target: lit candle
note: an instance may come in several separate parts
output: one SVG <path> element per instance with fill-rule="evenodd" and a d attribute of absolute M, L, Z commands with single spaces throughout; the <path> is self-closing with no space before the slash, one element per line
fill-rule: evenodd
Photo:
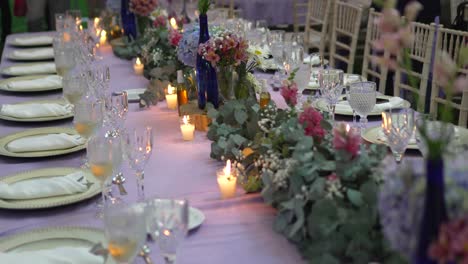
<path fill-rule="evenodd" d="M 175 30 L 178 30 L 178 27 L 176 19 L 173 17 L 170 19 L 170 23 L 171 27 Z"/>
<path fill-rule="evenodd" d="M 141 62 L 140 58 L 138 57 L 136 60 L 135 64 L 133 65 L 134 71 L 136 75 L 143 75 L 144 67 L 144 66 Z"/>
<path fill-rule="evenodd" d="M 104 30 L 102 30 L 100 35 L 100 39 L 99 43 L 101 47 L 104 46 L 105 46 L 107 38 L 106 37 L 106 31 Z"/>
<path fill-rule="evenodd" d="M 78 30 L 83 31 L 83 27 L 80 23 L 79 28 L 80 29 Z"/>
<path fill-rule="evenodd" d="M 190 121 L 191 121 L 189 116 L 185 114 L 181 120 L 181 129 L 183 140 L 188 141 L 192 141 L 194 138 L 195 125 L 191 124 Z"/>
<path fill-rule="evenodd" d="M 349 133 L 350 129 L 350 125 L 348 124 L 346 124 L 345 130 L 346 128 L 346 133 Z"/>
<path fill-rule="evenodd" d="M 167 91 L 166 98 L 166 100 L 168 108 L 173 110 L 177 109 L 177 95 L 175 92 L 175 88 L 169 84 Z"/>
<path fill-rule="evenodd" d="M 95 17 L 94 20 L 94 28 L 98 28 L 98 27 L 100 20 L 98 17 Z"/>
<path fill-rule="evenodd" d="M 71 36 L 68 32 L 64 32 L 63 35 L 63 41 L 66 42 L 70 42 L 71 40 Z"/>
<path fill-rule="evenodd" d="M 217 180 L 218 184 L 221 194 L 221 198 L 224 199 L 228 199 L 230 198 L 235 197 L 236 191 L 236 187 L 237 177 L 233 176 L 231 172 L 231 162 L 232 161 L 228 160 L 225 168 L 217 172 Z"/>

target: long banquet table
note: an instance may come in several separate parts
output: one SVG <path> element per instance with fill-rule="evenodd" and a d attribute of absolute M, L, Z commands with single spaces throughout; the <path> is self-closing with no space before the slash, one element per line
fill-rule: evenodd
<path fill-rule="evenodd" d="M 272 228 L 275 212 L 273 208 L 265 204 L 259 194 L 245 195 L 240 188 L 237 197 L 229 200 L 220 200 L 215 171 L 223 165 L 209 158 L 210 142 L 202 132 L 197 132 L 194 142 L 184 142 L 181 137 L 177 112 L 167 109 L 164 101 L 148 110 L 140 110 L 137 104 L 131 104 L 126 123 L 128 128 L 149 125 L 155 129 L 155 146 L 153 154 L 146 167 L 145 185 L 147 197 L 164 197 L 187 198 L 191 205 L 201 210 L 207 218 L 200 228 L 191 232 L 183 244 L 178 257 L 178 263 L 279 263 L 304 263 L 295 247 L 281 235 L 274 232 Z M 0 209 L 0 241 L 8 236 L 32 229 L 61 226 L 82 226 L 102 228 L 102 221 L 94 217 L 96 211 L 95 203 L 100 196 L 76 204 L 50 209 L 17 211 Z M 54 157 L 35 159 L 20 159 L 0 156 L 0 177 L 35 169 L 54 167 L 78 167 L 85 152 L 77 153 Z M 131 62 L 116 58 L 108 48 L 102 54 L 104 63 L 110 66 L 111 74 L 111 91 L 118 91 L 134 88 L 144 88 L 147 84 L 147 80 L 134 74 Z M 71 126 L 71 120 L 37 123 L 18 123 L 0 120 L 0 136 L 29 129 L 50 126 Z M 61 92 L 26 94 L 0 92 L 0 104 L 19 102 L 35 99 L 61 98 Z M 133 173 L 128 166 L 124 164 L 122 171 L 127 179 L 125 186 L 129 194 L 122 198 L 126 201 L 136 201 L 136 188 Z M 12 51 L 13 47 L 6 45 L 3 52 L 1 63 L 2 68 L 14 64 L 4 56 Z M 163 263 L 156 249 L 156 245 L 152 245 L 153 250 L 151 256 L 155 263 Z M 19 35 L 10 35 L 7 40 Z M 143 263 L 140 257 L 136 263 Z"/>

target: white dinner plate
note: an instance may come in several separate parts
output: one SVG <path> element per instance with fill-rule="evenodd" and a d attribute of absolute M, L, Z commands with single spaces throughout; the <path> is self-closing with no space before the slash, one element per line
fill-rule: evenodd
<path fill-rule="evenodd" d="M 0 119 L 19 122 L 40 122 L 49 121 L 60 120 L 70 118 L 74 116 L 73 111 L 71 111 L 67 114 L 66 115 L 54 116 L 49 116 L 30 118 L 19 118 L 2 114 L 0 110 Z M 13 105 L 39 104 L 54 103 L 65 105 L 68 103 L 65 100 L 61 99 L 56 99 L 54 100 L 35 100 L 23 102 L 15 104 Z M 1 105 L 0 104 L 0 108 L 1 110 Z"/>
<path fill-rule="evenodd" d="M 0 239 L 0 252 L 19 252 L 39 250 L 52 249 L 60 247 L 89 247 L 90 249 L 96 244 L 100 243 L 104 245 L 107 244 L 104 233 L 102 230 L 92 228 L 80 227 L 54 227 L 48 228 L 37 229 L 5 237 Z M 113 259 L 108 256 L 106 263 L 114 263 Z"/>
<path fill-rule="evenodd" d="M 16 90 L 8 88 L 7 85 L 8 83 L 18 81 L 23 81 L 40 79 L 46 77 L 51 76 L 53 75 L 28 75 L 26 76 L 22 76 L 9 78 L 1 80 L 0 81 L 0 90 L 4 91 L 13 92 L 17 92 L 19 93 L 24 92 L 28 93 L 29 92 L 35 92 L 50 91 L 62 89 L 62 85 L 47 86 L 35 88 Z"/>
<path fill-rule="evenodd" d="M 3 68 L 2 67 L 1 72 L 3 75 L 12 76 L 21 76 L 38 75 L 51 74 L 55 74 L 56 72 L 55 66 L 53 71 L 46 68 L 41 69 L 37 68 L 26 73 L 22 73 L 18 74 L 12 73 L 11 70 L 14 67 L 25 67 L 41 65 L 48 64 L 54 62 L 35 62 L 31 63 L 23 63 L 17 64 Z"/>
<path fill-rule="evenodd" d="M 95 196 L 101 192 L 100 184 L 96 178 L 88 171 L 84 171 L 84 175 L 88 183 L 90 183 L 88 190 L 84 192 L 67 195 L 48 197 L 34 199 L 14 200 L 8 200 L 0 199 L 0 208 L 5 209 L 16 209 L 20 210 L 50 208 L 71 204 L 85 200 Z M 29 171 L 16 174 L 1 178 L 0 181 L 9 184 L 16 182 L 37 178 L 53 177 L 69 175 L 82 169 L 78 168 L 63 167 L 65 168 L 48 168 Z"/>
<path fill-rule="evenodd" d="M 21 138 L 31 136 L 48 134 L 52 134 L 65 133 L 71 135 L 78 135 L 77 131 L 72 128 L 62 127 L 45 127 L 41 128 L 31 129 L 11 134 L 0 138 L 0 155 L 12 157 L 22 157 L 26 158 L 43 157 L 47 157 L 61 155 L 71 153 L 82 150 L 86 148 L 86 144 L 81 145 L 66 149 L 55 150 L 23 152 L 19 153 L 8 151 L 7 145 L 12 141 Z"/>
<path fill-rule="evenodd" d="M 324 99 L 320 99 L 315 102 L 314 103 L 314 107 L 315 107 L 320 110 L 324 111 L 328 111 L 328 104 Z M 340 115 L 353 116 L 353 111 L 351 107 L 349 107 L 349 109 L 344 110 L 336 107 L 335 114 Z M 397 108 L 408 108 L 412 105 L 408 102 L 409 101 L 403 100 L 402 104 L 398 106 L 395 107 Z M 369 112 L 368 116 L 380 116 L 382 113 L 382 111 L 375 109 L 370 113 Z M 388 100 L 393 97 L 389 96 L 383 95 L 378 95 L 377 98 L 379 100 Z M 342 101 L 345 96 L 344 94 L 342 97 L 341 95 L 340 101 Z"/>

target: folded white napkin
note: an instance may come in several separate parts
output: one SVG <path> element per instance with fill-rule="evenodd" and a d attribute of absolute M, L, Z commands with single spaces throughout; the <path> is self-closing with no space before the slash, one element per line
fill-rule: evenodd
<path fill-rule="evenodd" d="M 0 252 L 0 263 L 17 264 L 24 264 L 28 263 L 41 264 L 101 264 L 105 262 L 102 256 L 96 256 L 89 252 L 90 248 L 82 247 L 59 247 L 52 249 L 47 249 L 31 251 L 13 252 L 4 253 Z"/>
<path fill-rule="evenodd" d="M 15 38 L 15 42 L 22 45 L 37 45 L 52 44 L 53 40 L 53 37 L 49 36 L 38 36 L 30 37 L 32 36 L 28 36 L 26 37 L 19 37 Z"/>
<path fill-rule="evenodd" d="M 13 91 L 31 90 L 45 88 L 62 87 L 62 77 L 57 75 L 49 75 L 51 76 L 47 76 L 31 80 L 24 80 L 12 81 L 8 83 L 2 85 L 2 89 L 7 89 Z"/>
<path fill-rule="evenodd" d="M 376 104 L 373 109 L 372 112 L 380 112 L 393 108 L 401 107 L 404 101 L 402 98 L 397 97 L 393 97 L 388 100 L 390 101 L 386 103 Z M 348 101 L 341 101 L 336 104 L 335 111 L 340 112 L 347 112 L 352 113 L 352 109 Z"/>
<path fill-rule="evenodd" d="M 28 152 L 39 151 L 60 150 L 72 148 L 81 145 L 87 141 L 79 135 L 71 135 L 64 133 L 59 134 L 53 134 L 37 135 L 20 138 L 12 141 L 8 143 L 6 147 L 10 151 L 15 153 Z"/>
<path fill-rule="evenodd" d="M 54 62 L 47 62 L 49 63 L 44 63 L 32 65 L 19 65 L 13 66 L 4 70 L 5 74 L 16 75 L 28 75 L 39 74 L 52 73 L 56 72 L 56 67 Z"/>
<path fill-rule="evenodd" d="M 0 182 L 0 199 L 21 200 L 67 195 L 84 192 L 88 189 L 86 184 L 87 182 L 82 171 L 78 171 L 69 175 L 46 178 L 40 178 L 25 180 L 10 184 Z"/>
<path fill-rule="evenodd" d="M 320 56 L 306 56 L 308 57 L 304 58 L 304 63 L 313 65 L 317 65 L 321 63 L 320 58 Z"/>
<path fill-rule="evenodd" d="M 57 103 L 32 103 L 30 104 L 5 104 L 1 106 L 0 113 L 6 116 L 9 116 L 17 118 L 30 118 L 47 117 L 51 117 L 67 115 L 71 113 L 73 108 L 71 104 L 65 104 L 65 105 Z"/>
<path fill-rule="evenodd" d="M 37 49 L 21 49 L 23 50 L 18 49 L 13 51 L 13 56 L 17 59 L 25 59 L 44 58 L 53 58 L 54 56 L 54 52 L 53 48 L 39 48 Z"/>
<path fill-rule="evenodd" d="M 387 138 L 383 130 L 384 129 L 380 129 L 378 133 L 378 140 L 383 142 L 387 142 Z M 410 139 L 408 144 L 411 145 L 416 145 L 417 143 L 416 137 L 416 133 L 413 133 Z"/>

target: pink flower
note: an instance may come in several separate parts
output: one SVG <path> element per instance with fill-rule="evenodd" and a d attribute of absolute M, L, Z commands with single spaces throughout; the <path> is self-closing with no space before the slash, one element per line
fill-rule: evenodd
<path fill-rule="evenodd" d="M 178 30 L 170 29 L 168 39 L 169 39 L 169 43 L 173 46 L 177 47 L 179 44 L 179 43 L 183 36 L 182 35 Z"/>
<path fill-rule="evenodd" d="M 396 9 L 392 8 L 385 8 L 382 13 L 382 16 L 377 20 L 377 24 L 379 28 L 382 33 L 392 33 L 397 31 L 401 24 L 401 18 L 399 13 Z"/>
<path fill-rule="evenodd" d="M 343 150 L 352 155 L 353 158 L 357 156 L 360 148 L 361 140 L 361 135 L 353 129 L 349 130 L 349 124 L 348 127 L 345 123 L 341 123 L 337 125 L 333 131 L 334 138 L 333 139 L 333 145 L 336 150 Z"/>
<path fill-rule="evenodd" d="M 281 94 L 285 100 L 287 104 L 291 107 L 295 107 L 297 103 L 297 93 L 298 91 L 297 86 L 294 82 L 290 83 L 286 81 L 284 83 L 283 81 L 283 86 L 281 89 Z"/>
<path fill-rule="evenodd" d="M 439 263 L 446 263 L 450 262 L 457 263 L 467 263 L 468 259 L 468 220 L 465 215 L 465 218 L 453 220 L 453 221 L 446 223 L 441 226 L 437 240 L 432 243 L 428 251 L 428 254 L 431 259 L 435 260 Z"/>
<path fill-rule="evenodd" d="M 335 174 L 337 173 L 333 173 L 331 174 L 326 177 L 327 181 L 335 181 L 339 180 L 338 176 Z"/>
<path fill-rule="evenodd" d="M 450 88 L 448 86 L 455 76 L 457 72 L 457 66 L 448 53 L 444 52 L 443 51 L 436 59 L 434 67 L 434 75 L 436 79 L 436 83 L 440 86 L 446 89 Z"/>
<path fill-rule="evenodd" d="M 381 56 L 383 57 L 371 57 L 371 61 L 374 65 L 385 66 L 389 68 L 390 69 L 394 70 L 396 69 L 398 64 L 394 58 L 388 58 Z"/>
<path fill-rule="evenodd" d="M 317 140 L 321 140 L 325 135 L 325 131 L 321 126 L 321 122 L 323 118 L 323 116 L 317 111 L 312 107 L 308 107 L 304 109 L 304 110 L 299 116 L 299 123 L 304 127 L 304 131 L 305 135 L 310 136 Z"/>
<path fill-rule="evenodd" d="M 454 85 L 455 91 L 460 92 L 464 92 L 468 91 L 468 76 L 460 76 L 455 80 Z"/>
<path fill-rule="evenodd" d="M 416 1 L 412 1 L 405 6 L 405 17 L 410 21 L 415 21 L 419 13 L 423 8 L 423 7 L 420 3 Z"/>
<path fill-rule="evenodd" d="M 156 8 L 158 4 L 158 0 L 130 0 L 129 7 L 131 12 L 141 16 L 149 16 L 150 13 Z"/>
<path fill-rule="evenodd" d="M 211 52 L 206 53 L 204 57 L 204 59 L 210 62 L 211 62 L 212 66 L 215 67 L 217 62 L 221 61 L 220 60 L 220 56 L 215 53 L 214 51 L 209 51 Z"/>
<path fill-rule="evenodd" d="M 166 17 L 162 15 L 159 16 L 154 20 L 153 25 L 156 27 L 166 27 L 167 25 L 167 17 Z"/>

